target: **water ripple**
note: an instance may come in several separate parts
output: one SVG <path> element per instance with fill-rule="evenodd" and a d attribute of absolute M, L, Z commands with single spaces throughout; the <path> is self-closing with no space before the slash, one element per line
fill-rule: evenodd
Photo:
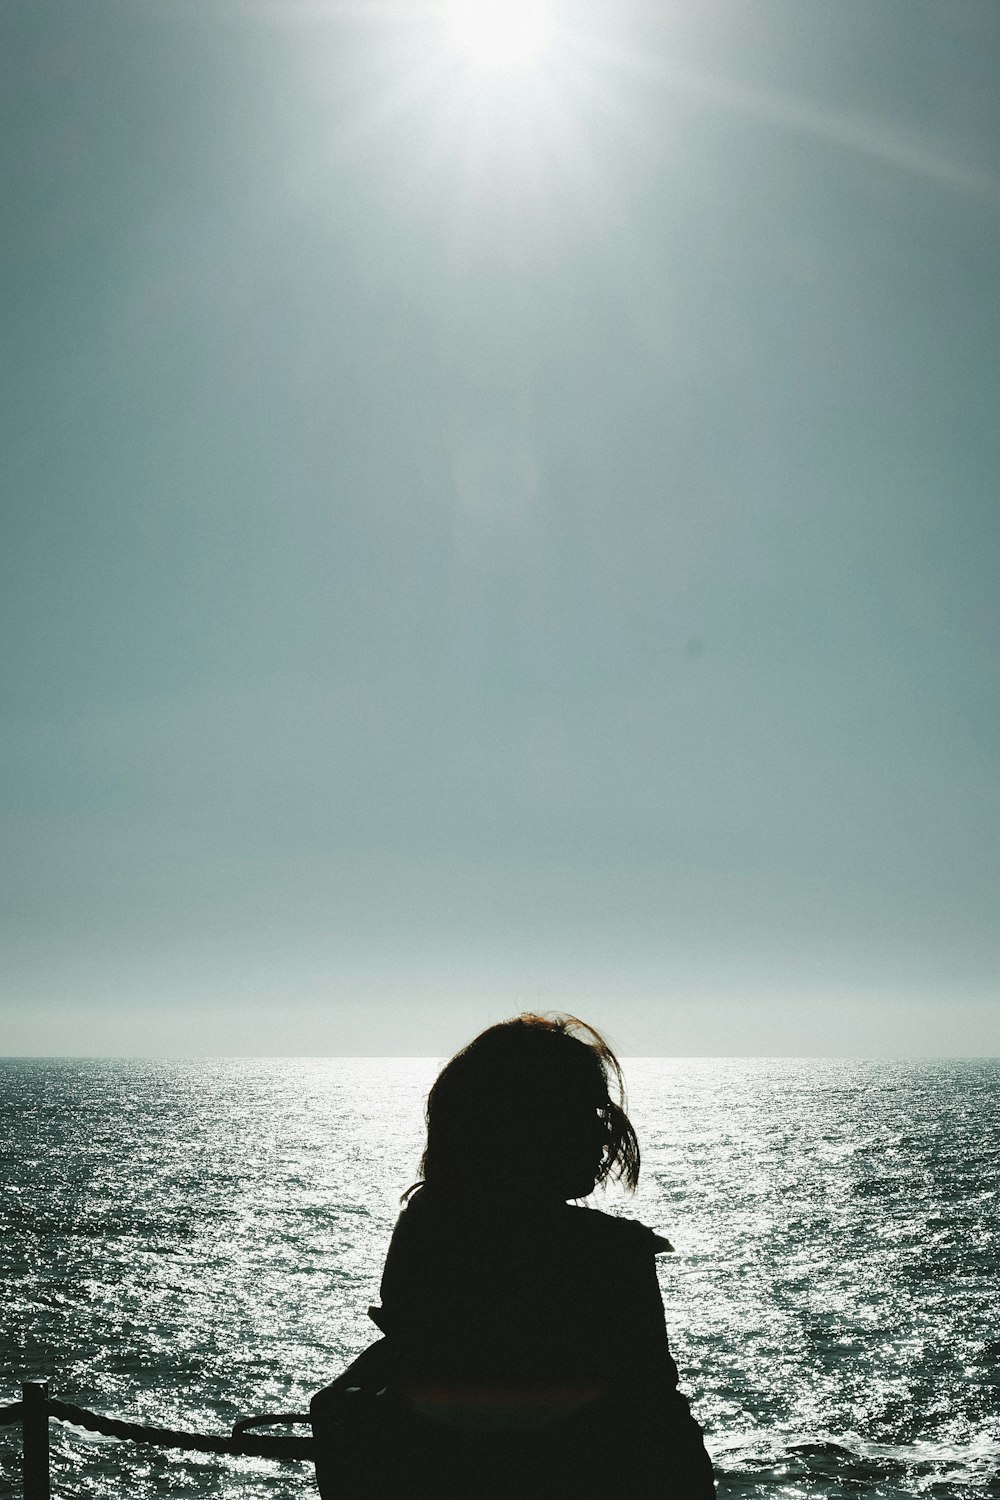
<path fill-rule="evenodd" d="M 609 1194 L 605 1209 L 633 1214 L 670 1234 L 678 1254 L 660 1259 L 662 1285 L 675 1354 L 716 1458 L 723 1497 L 958 1497 L 999 1493 L 996 1415 L 1000 1368 L 994 1277 L 1000 1256 L 1000 1070 L 996 1062 L 638 1061 L 627 1068 L 645 1167 L 637 1204 Z M 134 1418 L 220 1431 L 252 1410 L 296 1410 L 374 1336 L 364 1311 L 374 1297 L 400 1191 L 412 1181 L 420 1148 L 422 1102 L 436 1065 L 415 1059 L 137 1061 L 71 1060 L 0 1061 L 0 1229 L 8 1303 L 2 1346 L 6 1401 L 19 1378 L 45 1378 L 76 1402 Z M 102 1500 L 134 1484 L 153 1495 L 300 1497 L 312 1483 L 298 1467 L 140 1450 L 53 1425 L 59 1492 Z M 2 1472 L 16 1475 L 16 1442 L 0 1432 Z"/>

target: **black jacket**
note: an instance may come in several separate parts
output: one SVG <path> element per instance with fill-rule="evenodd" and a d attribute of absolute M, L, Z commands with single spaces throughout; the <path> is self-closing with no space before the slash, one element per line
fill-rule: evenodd
<path fill-rule="evenodd" d="M 402 1500 L 493 1500 L 590 1500 L 706 1500 L 715 1493 L 710 1460 L 686 1400 L 677 1389 L 677 1370 L 670 1353 L 655 1268 L 656 1236 L 637 1222 L 563 1204 L 528 1214 L 512 1207 L 442 1200 L 423 1188 L 399 1217 L 385 1264 L 380 1307 L 370 1313 L 386 1336 L 313 1402 L 322 1500 Z M 350 1476 L 341 1463 L 350 1448 L 357 1453 Z"/>

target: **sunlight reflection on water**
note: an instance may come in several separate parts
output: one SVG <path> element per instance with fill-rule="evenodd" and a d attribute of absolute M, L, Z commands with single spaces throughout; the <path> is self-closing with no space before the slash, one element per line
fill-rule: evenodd
<path fill-rule="evenodd" d="M 625 1067 L 645 1164 L 636 1201 L 611 1190 L 601 1206 L 633 1215 L 669 1234 L 678 1252 L 658 1262 L 674 1352 L 719 1469 L 722 1495 L 983 1495 L 998 1465 L 993 1427 L 1000 1360 L 995 1322 L 1000 1074 L 996 1062 L 931 1062 L 636 1060 Z M 376 1334 L 367 1319 L 401 1192 L 413 1179 L 421 1146 L 422 1104 L 437 1064 L 418 1059 L 197 1061 L 8 1060 L 0 1065 L 6 1139 L 2 1220 L 12 1290 L 2 1346 L 10 1400 L 19 1378 L 51 1378 L 55 1391 L 86 1406 L 136 1419 L 221 1431 L 249 1411 L 297 1409 Z M 57 1427 L 53 1429 L 61 1493 L 99 1498 L 137 1484 L 147 1493 L 296 1496 L 312 1485 L 305 1468 L 141 1451 Z M 8 1431 L 3 1456 L 17 1450 Z"/>

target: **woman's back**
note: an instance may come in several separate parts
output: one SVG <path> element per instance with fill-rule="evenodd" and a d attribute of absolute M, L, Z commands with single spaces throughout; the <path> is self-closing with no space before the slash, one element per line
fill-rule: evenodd
<path fill-rule="evenodd" d="M 470 1500 L 472 1482 L 486 1494 L 556 1497 L 682 1497 L 692 1500 L 715 1494 L 710 1463 L 686 1400 L 677 1390 L 677 1371 L 669 1349 L 655 1266 L 656 1236 L 640 1223 L 561 1203 L 547 1209 L 442 1201 L 426 1189 L 416 1195 L 400 1218 L 388 1254 L 381 1288 L 382 1308 L 372 1313 L 396 1351 L 393 1360 L 399 1386 L 411 1411 L 426 1424 L 424 1464 L 449 1450 L 461 1471 L 454 1494 Z"/>
<path fill-rule="evenodd" d="M 431 1381 L 487 1385 L 523 1384 L 527 1370 L 535 1383 L 610 1385 L 642 1369 L 662 1375 L 669 1354 L 654 1261 L 656 1236 L 638 1223 L 561 1202 L 543 1207 L 452 1199 L 423 1188 L 401 1214 L 388 1253 L 381 1286 L 382 1309 L 372 1315 L 400 1351 L 400 1357 Z"/>

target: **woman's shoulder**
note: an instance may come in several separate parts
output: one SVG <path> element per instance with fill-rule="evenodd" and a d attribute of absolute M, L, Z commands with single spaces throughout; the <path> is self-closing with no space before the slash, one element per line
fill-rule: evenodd
<path fill-rule="evenodd" d="M 454 1202 L 423 1190 L 411 1196 L 399 1218 L 393 1237 L 393 1251 L 410 1250 L 418 1245 L 436 1255 L 460 1246 L 471 1236 L 478 1254 L 489 1253 L 490 1246 L 503 1247 L 504 1254 L 515 1251 L 522 1240 L 527 1251 L 535 1254 L 541 1241 L 553 1253 L 579 1251 L 612 1259 L 649 1257 L 674 1249 L 666 1237 L 637 1220 L 605 1212 L 589 1206 L 564 1203 L 542 1213 L 517 1211 L 509 1204 L 488 1199 L 476 1204 Z"/>
<path fill-rule="evenodd" d="M 650 1256 L 674 1249 L 666 1237 L 637 1220 L 606 1213 L 590 1207 L 566 1204 L 564 1220 L 567 1232 L 582 1240 L 587 1240 L 597 1248 L 606 1249 L 608 1253 Z"/>

